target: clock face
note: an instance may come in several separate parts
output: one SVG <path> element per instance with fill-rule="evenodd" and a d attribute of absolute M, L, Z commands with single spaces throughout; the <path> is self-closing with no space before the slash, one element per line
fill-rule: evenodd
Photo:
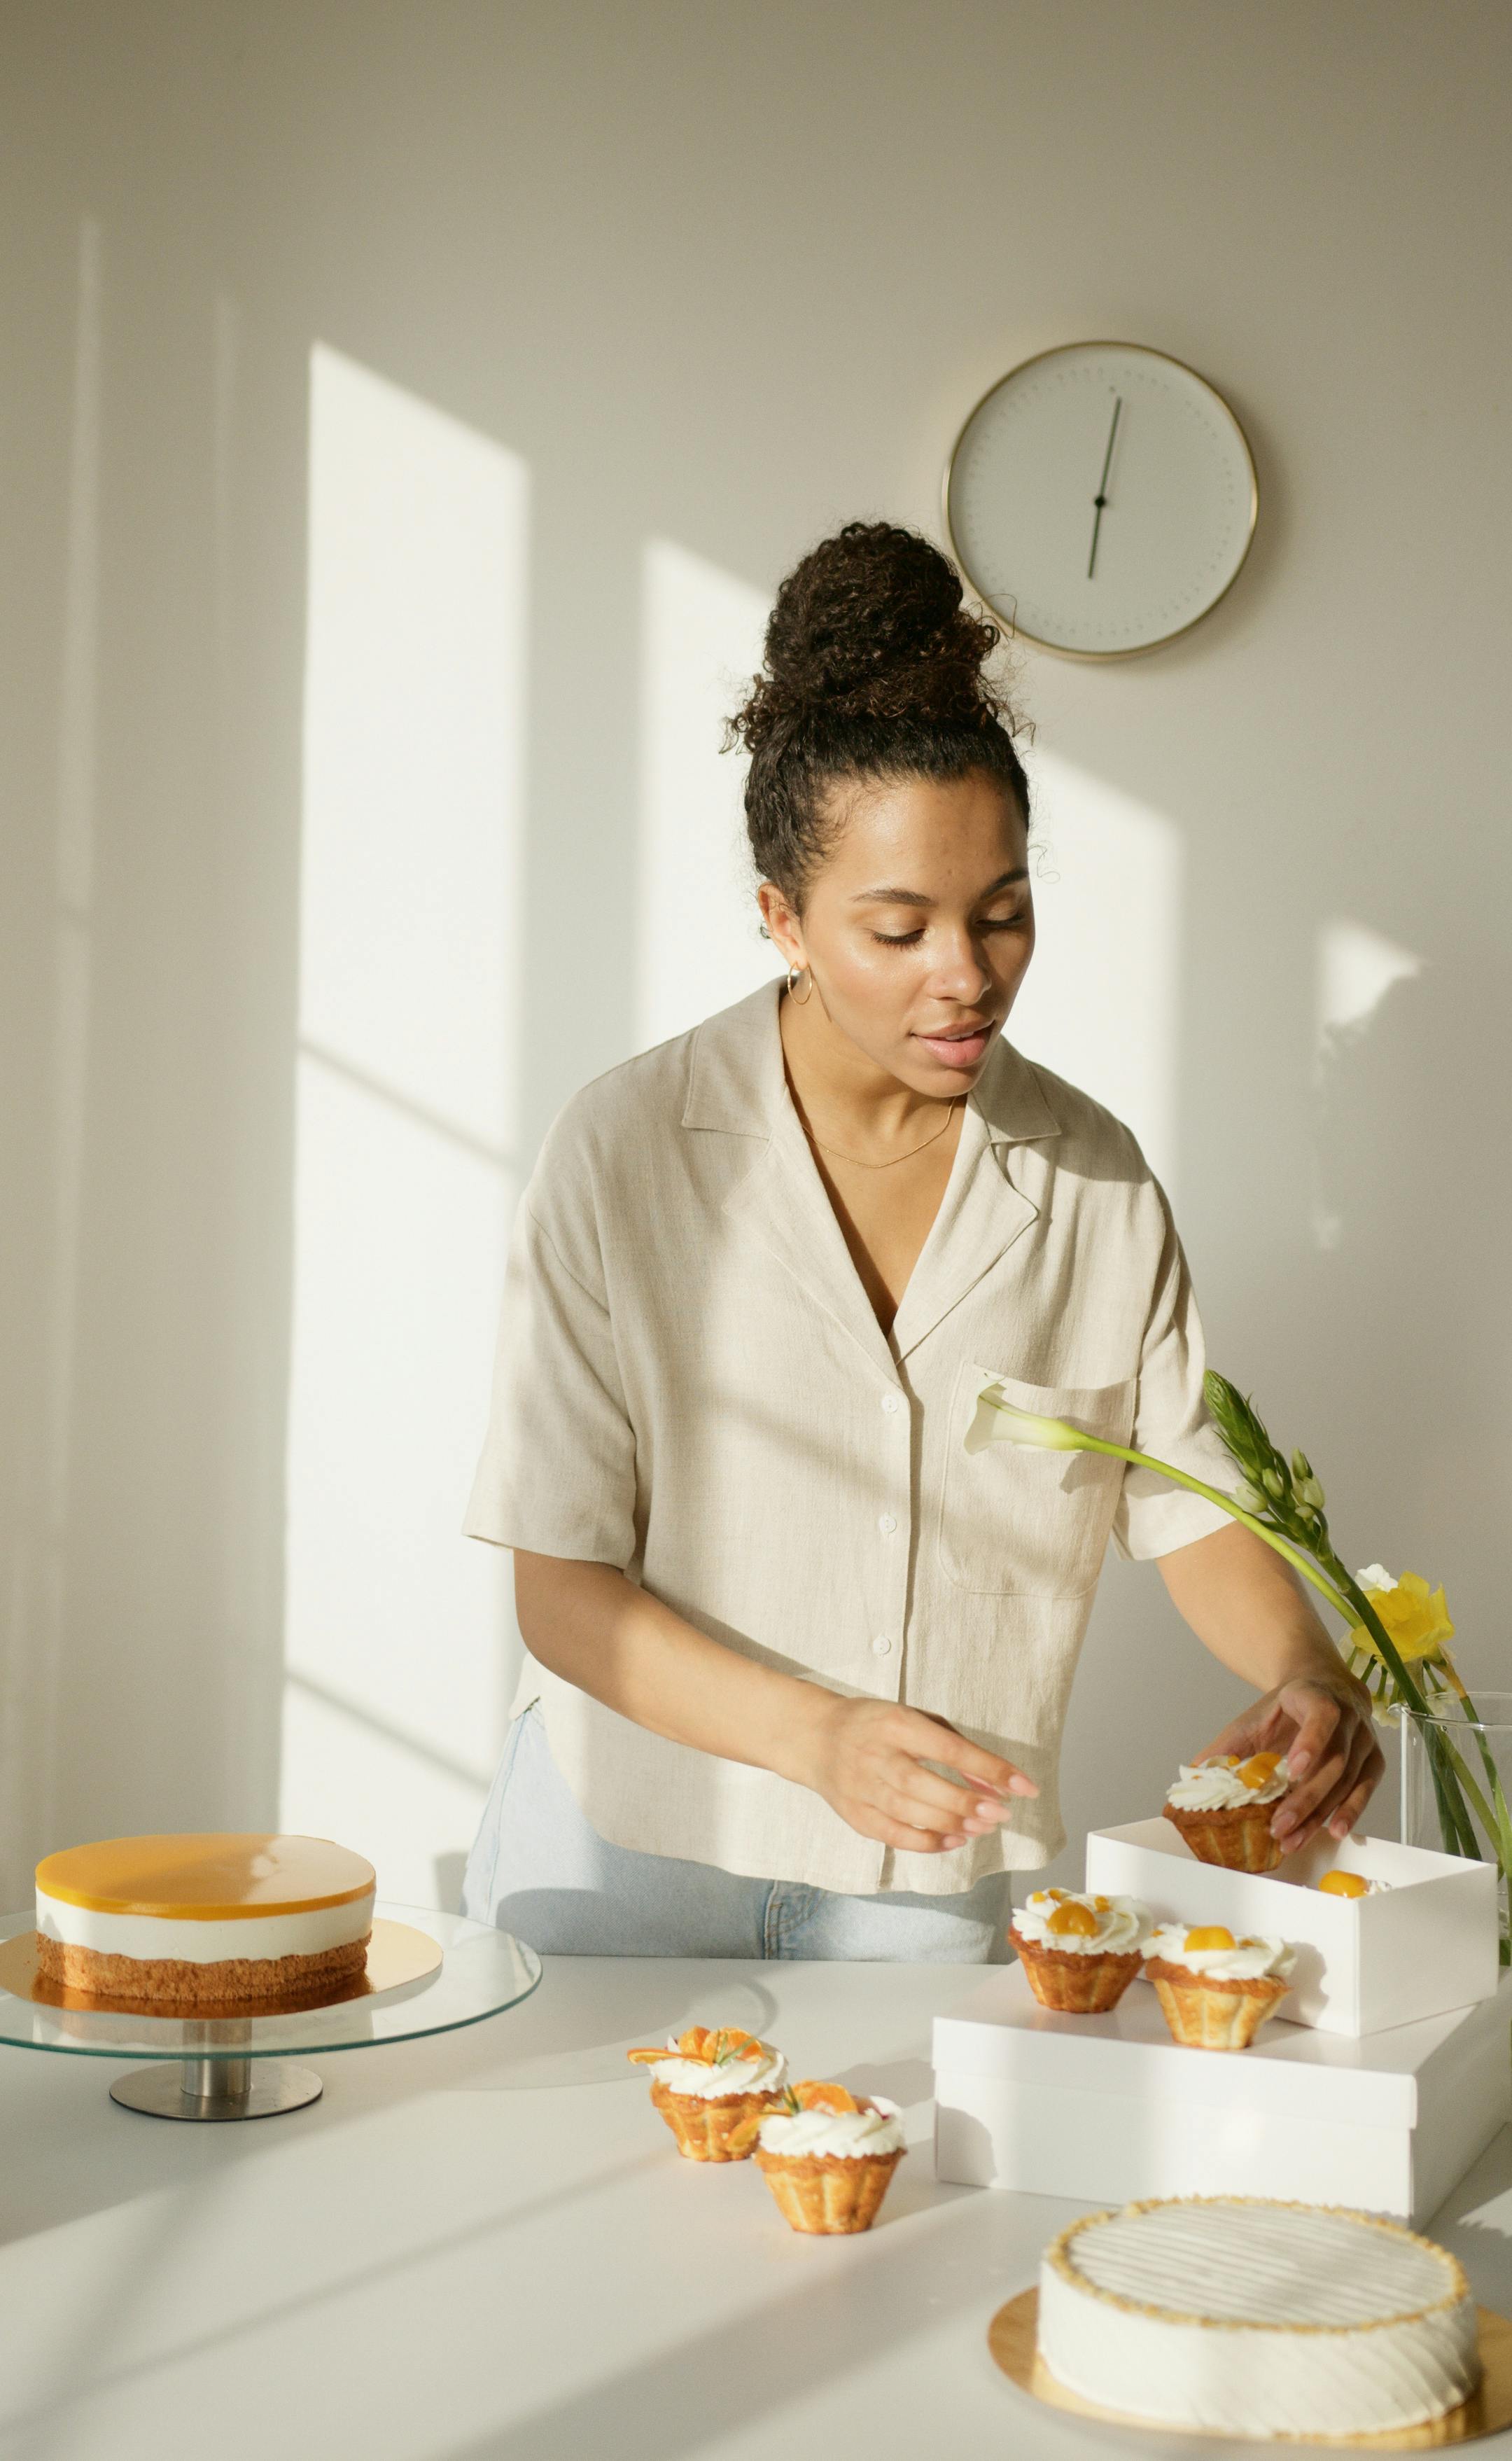
<path fill-rule="evenodd" d="M 1088 657 L 1128 656 L 1187 630 L 1225 593 L 1246 555 L 1258 510 L 1255 472 L 1244 433 L 1223 398 L 1194 372 L 1157 352 L 1128 344 L 1084 343 L 1049 351 L 1009 374 L 979 403 L 960 435 L 946 476 L 946 515 L 950 541 L 964 571 L 981 599 L 1020 635 L 1054 650 Z"/>

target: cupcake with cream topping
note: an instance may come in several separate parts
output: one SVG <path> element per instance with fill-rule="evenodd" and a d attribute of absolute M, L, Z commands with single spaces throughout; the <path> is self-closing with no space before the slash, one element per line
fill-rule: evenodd
<path fill-rule="evenodd" d="M 1273 1871 L 1282 1860 L 1282 1848 L 1270 1830 L 1274 1808 L 1292 1782 L 1284 1757 L 1265 1751 L 1242 1762 L 1227 1754 L 1198 1765 L 1182 1765 L 1162 1807 L 1197 1860 L 1255 1874 Z"/>
<path fill-rule="evenodd" d="M 691 2159 L 715 2162 L 747 2158 L 755 2146 L 755 2126 L 746 2140 L 736 2143 L 738 2131 L 777 2105 L 787 2077 L 785 2056 L 742 2030 L 696 2026 L 670 2039 L 665 2048 L 636 2048 L 628 2053 L 628 2060 L 651 2069 L 651 2100 L 676 2137 L 680 2152 Z"/>
<path fill-rule="evenodd" d="M 1153 1926 L 1149 1909 L 1133 1897 L 1079 1894 L 1055 1888 L 1033 1893 L 1013 1915 L 1009 1933 L 1033 1991 L 1042 2005 L 1064 2013 L 1097 2014 L 1113 2009 L 1140 1967 L 1142 1946 Z"/>
<path fill-rule="evenodd" d="M 758 2165 L 784 2217 L 795 2231 L 810 2235 L 851 2235 L 870 2228 L 905 2145 L 899 2106 L 882 2097 L 857 2099 L 840 2085 L 807 2080 L 788 2088 L 769 2112 L 744 2125 L 735 2141 L 749 2134 Z"/>
<path fill-rule="evenodd" d="M 1257 1937 L 1236 1937 L 1225 1925 L 1188 1927 L 1173 1924 L 1158 1927 L 1144 1946 L 1144 1973 L 1155 1988 L 1174 2041 L 1186 2046 L 1236 2051 L 1248 2047 L 1260 2026 L 1288 1993 L 1296 1952 L 1281 1939 Z"/>

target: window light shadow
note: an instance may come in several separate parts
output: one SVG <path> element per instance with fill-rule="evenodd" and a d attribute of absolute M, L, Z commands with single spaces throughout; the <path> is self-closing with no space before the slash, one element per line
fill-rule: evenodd
<path fill-rule="evenodd" d="M 283 1825 L 350 1838 L 372 1856 L 390 1898 L 433 1903 L 449 1862 L 469 1845 L 501 1736 L 514 1643 L 503 1560 L 459 1540 L 459 1522 L 486 1405 L 502 1260 L 516 1188 L 529 471 L 519 456 L 320 342 L 310 360 L 308 600 L 287 1509 Z"/>

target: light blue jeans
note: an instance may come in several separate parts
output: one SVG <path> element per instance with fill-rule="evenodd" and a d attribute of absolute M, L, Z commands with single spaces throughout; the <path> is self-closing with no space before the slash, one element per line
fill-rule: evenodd
<path fill-rule="evenodd" d="M 963 1894 L 937 1897 L 901 1893 L 854 1897 L 802 1885 L 740 1876 L 704 1864 L 629 1850 L 603 1840 L 587 1822 L 551 1756 L 541 1708 L 534 1704 L 515 1719 L 467 1866 L 461 1909 L 469 1918 L 506 1929 L 543 1953 L 594 1956 L 969 1962 L 1008 1962 L 1009 1874 L 992 1874 Z"/>

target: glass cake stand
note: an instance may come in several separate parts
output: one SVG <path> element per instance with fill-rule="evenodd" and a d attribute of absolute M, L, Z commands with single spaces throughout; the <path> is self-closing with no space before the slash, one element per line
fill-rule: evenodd
<path fill-rule="evenodd" d="M 117 2105 L 157 2117 L 202 2121 L 257 2118 L 298 2108 L 319 2098 L 321 2076 L 286 2056 L 354 2050 L 415 2039 L 474 2024 L 525 2000 L 542 1980 L 537 1953 L 508 1934 L 439 1912 L 381 1903 L 375 1908 L 370 1982 L 333 2004 L 246 2016 L 213 2018 L 153 2016 L 134 2010 L 89 2005 L 76 1996 L 29 1997 L 30 1963 L 24 1942 L 34 1932 L 32 1913 L 0 1918 L 0 2044 L 101 2059 L 143 2058 L 154 2065 L 116 2079 L 109 2091 Z"/>

